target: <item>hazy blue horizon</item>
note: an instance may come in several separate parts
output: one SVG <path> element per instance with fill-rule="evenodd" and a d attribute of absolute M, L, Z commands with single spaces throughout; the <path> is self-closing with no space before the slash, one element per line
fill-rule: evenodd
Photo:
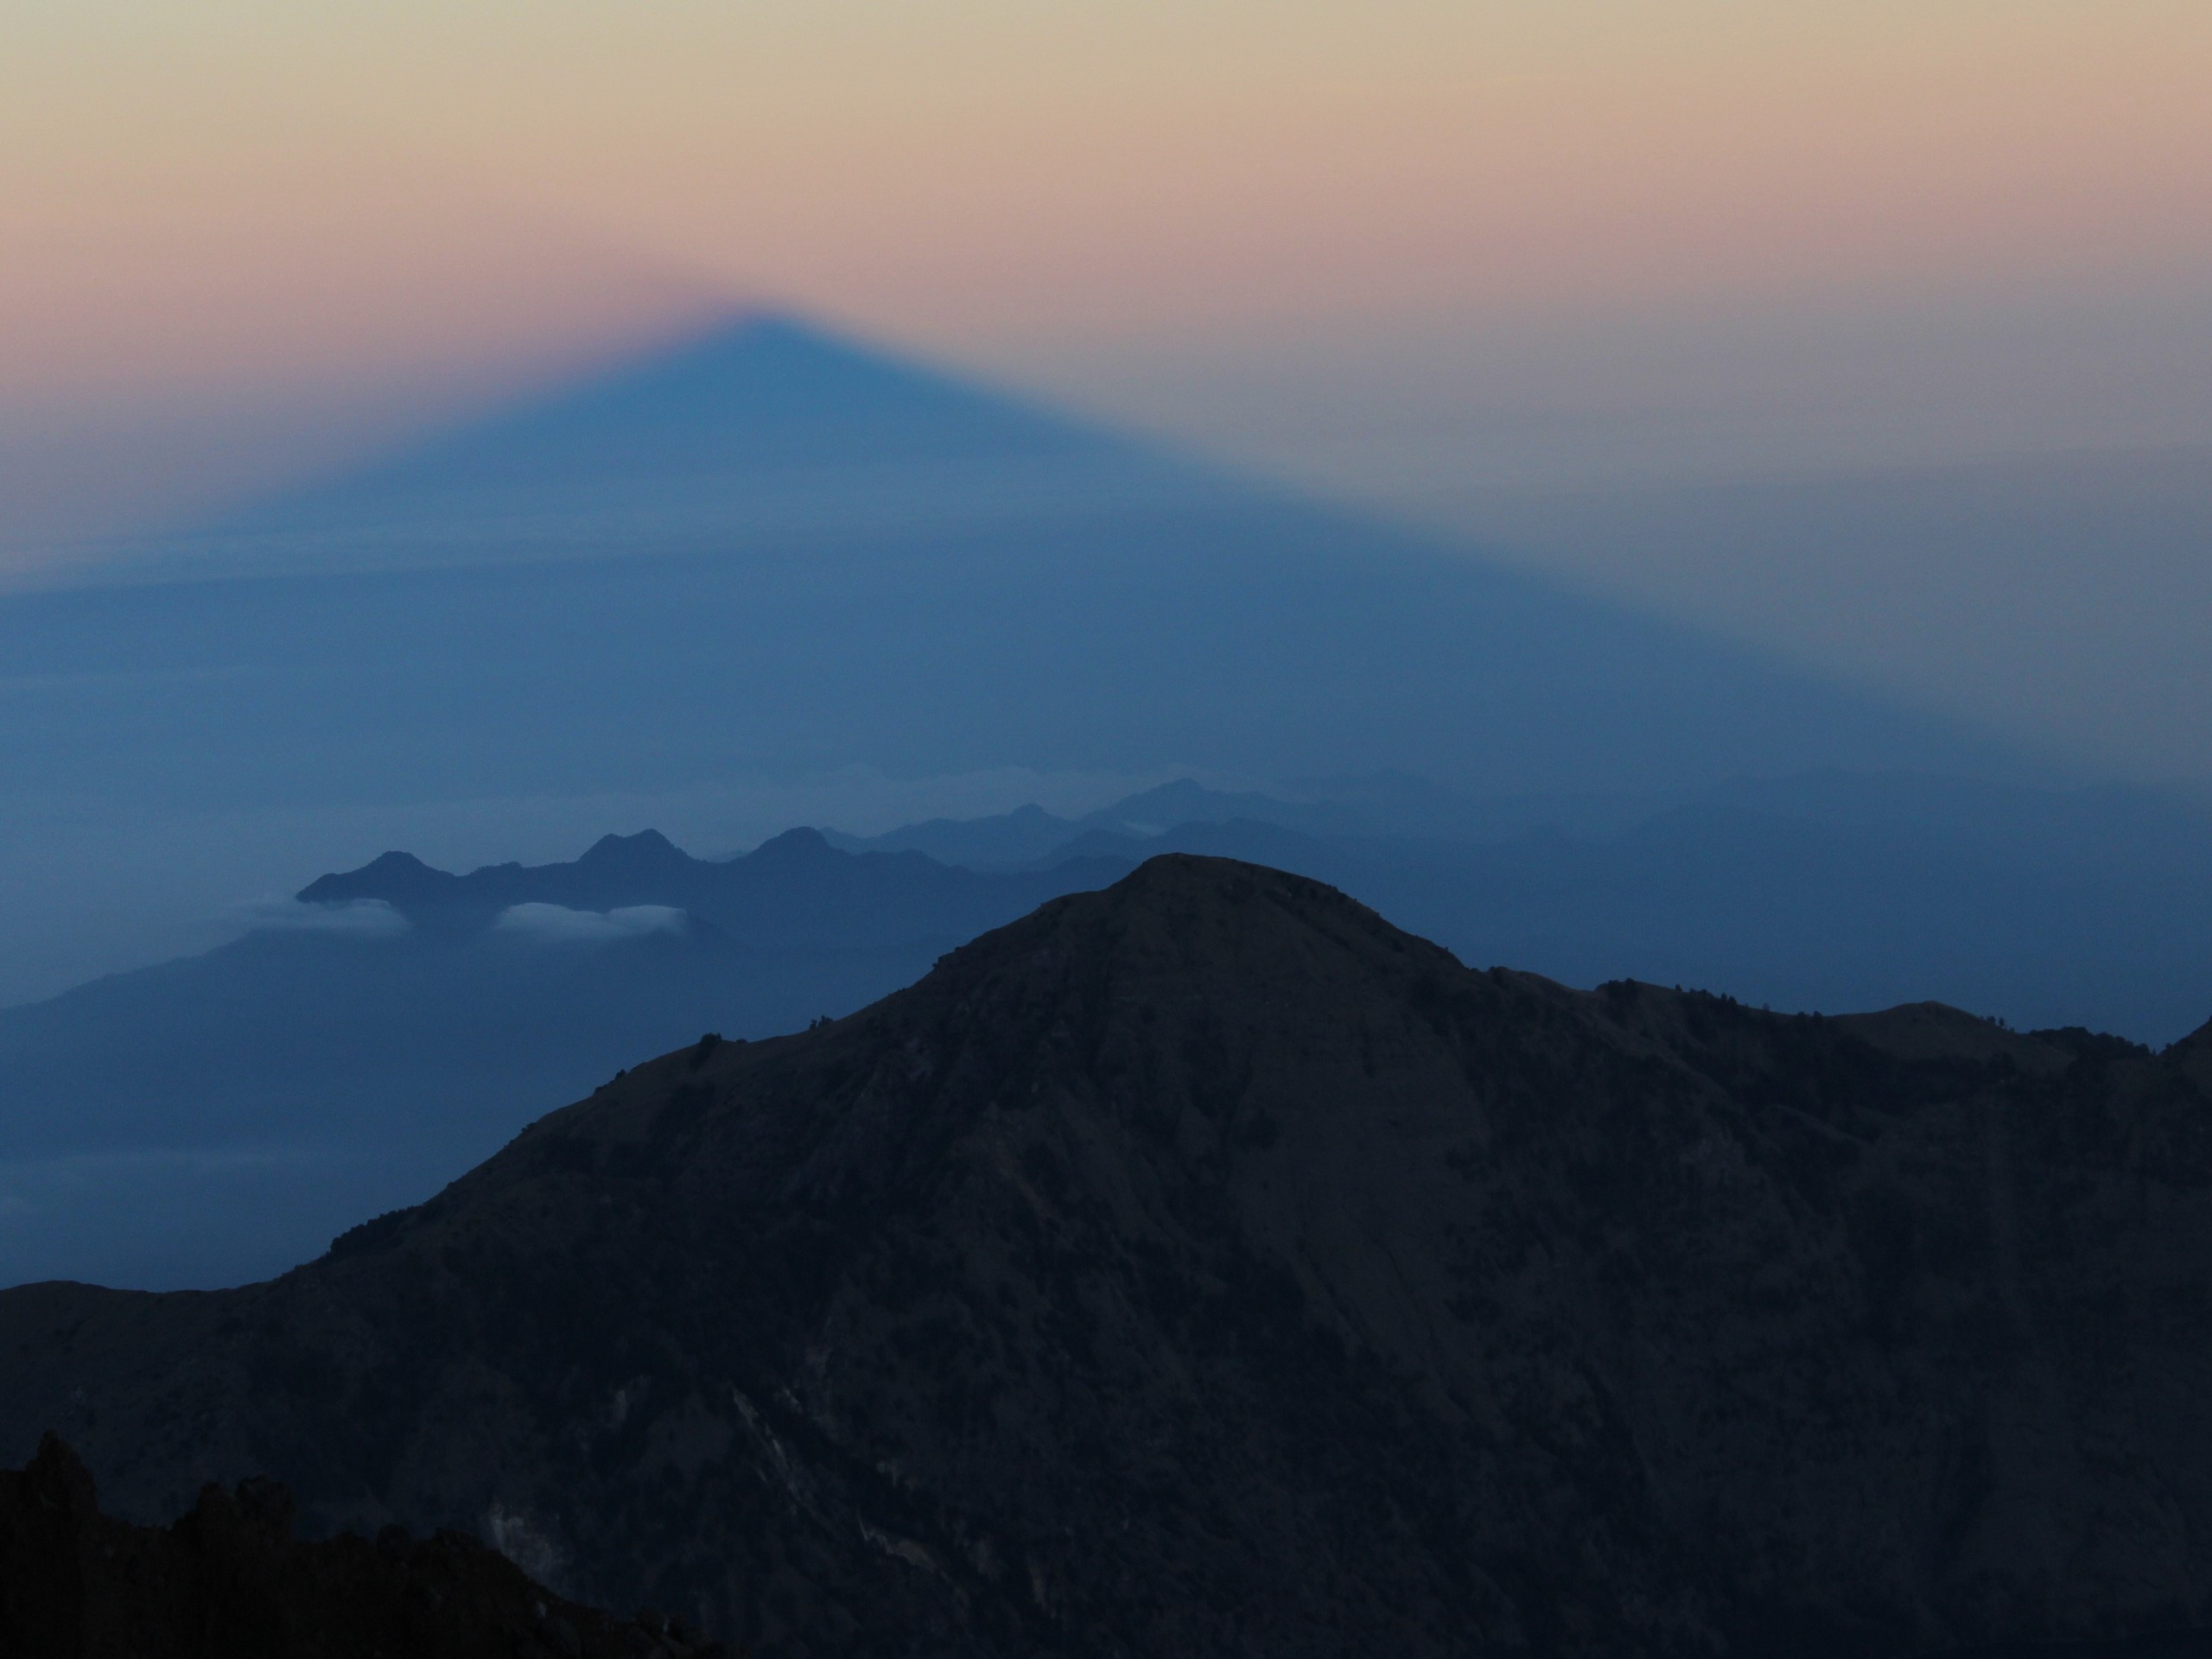
<path fill-rule="evenodd" d="M 11 1001 L 200 940 L 235 907 L 410 840 L 434 855 L 482 860 L 540 855 L 648 822 L 731 847 L 807 820 L 864 830 L 944 810 L 1001 811 L 1030 798 L 1103 801 L 1180 772 L 1231 785 L 1395 768 L 1471 795 L 1661 791 L 1822 766 L 2081 779 L 2089 770 L 1757 651 L 1334 506 L 783 320 L 726 325 L 553 389 L 326 482 L 120 549 L 96 581 L 0 598 L 7 830 L 0 902 L 19 949 L 0 997 Z"/>

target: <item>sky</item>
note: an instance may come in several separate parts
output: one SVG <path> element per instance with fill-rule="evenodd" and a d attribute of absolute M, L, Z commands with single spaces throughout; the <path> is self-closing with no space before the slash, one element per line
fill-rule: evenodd
<path fill-rule="evenodd" d="M 0 543 L 18 555 L 246 495 L 743 302 L 781 304 L 1297 483 L 1473 538 L 1504 555 L 1942 706 L 2025 728 L 2142 775 L 2212 781 L 2212 689 L 2178 620 L 2212 610 L 2212 511 L 2185 488 L 2212 431 L 2212 16 L 2202 0 L 12 0 L 0 16 Z M 1842 544 L 1811 522 L 1841 479 L 1948 476 L 1956 499 L 2012 499 L 1990 469 L 2069 490 L 2034 545 L 1912 486 Z M 2100 502 L 2128 499 L 2144 451 L 2167 456 L 2158 536 L 2108 535 Z M 1770 531 L 1745 540 L 1743 517 L 1682 492 L 1758 486 Z"/>

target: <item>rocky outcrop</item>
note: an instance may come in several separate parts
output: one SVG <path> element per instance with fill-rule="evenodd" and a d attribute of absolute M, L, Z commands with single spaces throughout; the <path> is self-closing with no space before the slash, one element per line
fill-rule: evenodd
<path fill-rule="evenodd" d="M 295 1486 L 306 1529 L 474 1530 L 580 1599 L 663 1605 L 765 1654 L 1901 1655 L 2003 1643 L 2145 1637 L 2207 1624 L 2212 1530 L 2212 1097 L 2190 1058 L 2072 1033 L 2026 1037 L 1926 1006 L 1853 1020 L 1779 1015 L 1625 982 L 1585 994 L 1507 970 L 1475 971 L 1316 883 L 1221 860 L 1160 858 L 1107 893 L 1068 898 L 957 951 L 911 990 L 802 1036 L 680 1050 L 547 1118 L 432 1202 L 348 1234 L 325 1260 L 244 1291 L 165 1298 L 42 1285 L 0 1295 L 0 1430 L 22 1444 L 61 1428 L 131 1513 L 170 1513 L 204 1482 L 268 1470 Z"/>

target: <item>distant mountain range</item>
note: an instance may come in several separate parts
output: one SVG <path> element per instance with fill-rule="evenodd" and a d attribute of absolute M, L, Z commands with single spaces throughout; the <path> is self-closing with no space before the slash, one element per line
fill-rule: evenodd
<path fill-rule="evenodd" d="M 1243 864 L 1171 855 L 956 950 L 918 985 L 828 1027 L 764 1042 L 695 1040 L 551 1114 L 428 1203 L 374 1219 L 275 1281 L 219 1294 L 151 1296 L 54 1284 L 0 1291 L 0 1464 L 56 1428 L 79 1446 L 116 1512 L 171 1516 L 207 1482 L 268 1473 L 292 1485 L 307 1532 L 454 1526 L 492 1538 L 567 1595 L 679 1611 L 753 1655 L 941 1656 L 1806 1655 L 1854 1659 L 2081 1642 L 2095 1655 L 2201 1651 L 2212 1622 L 2211 1026 L 2161 1053 L 2082 1032 L 2017 1033 L 1936 1004 L 1840 1019 L 1763 1014 L 1732 1000 L 1619 981 L 1584 992 L 1503 968 L 1478 973 L 1313 881 Z"/>
<path fill-rule="evenodd" d="M 385 463 L 74 566 L 73 588 L 0 596 L 0 920 L 18 949 L 0 968 L 0 1001 L 52 992 L 90 970 L 38 975 L 40 962 L 153 960 L 152 940 L 205 912 L 207 893 L 265 893 L 273 870 L 327 868 L 332 845 L 404 846 L 427 827 L 467 825 L 469 846 L 525 845 L 607 827 L 656 822 L 702 790 L 744 792 L 840 778 L 1156 778 L 1179 771 L 1274 780 L 1395 770 L 1477 797 L 1668 791 L 1821 766 L 2030 776 L 2031 763 L 1980 734 L 1374 520 L 1264 486 L 786 320 L 753 318 L 445 435 Z"/>
<path fill-rule="evenodd" d="M 1598 797 L 1474 803 L 1408 777 L 1314 783 L 1297 799 L 1173 783 L 1074 820 L 1033 808 L 989 819 L 925 823 L 870 839 L 796 830 L 736 860 L 697 860 L 653 833 L 606 837 L 574 863 L 443 873 L 400 852 L 309 884 L 276 924 L 210 954 L 94 982 L 44 1003 L 0 1011 L 0 1283 L 55 1275 L 151 1287 L 234 1283 L 281 1268 L 367 1215 L 416 1201 L 491 1152 L 522 1124 L 645 1054 L 710 1031 L 757 1039 L 849 1012 L 914 980 L 942 953 L 1055 894 L 1103 886 L 1163 850 L 1236 856 L 1327 880 L 1478 964 L 1507 961 L 1577 986 L 1625 976 L 1725 993 L 1787 1010 L 1866 1008 L 1933 996 L 2026 1027 L 2087 1027 L 2164 1044 L 2212 1014 L 2212 821 L 2188 804 L 2116 791 L 2060 793 L 1926 779 L 1824 774 L 1643 799 Z M 1431 833 L 1392 836 L 1379 827 L 1410 821 Z"/>
<path fill-rule="evenodd" d="M 573 863 L 531 867 L 508 862 L 461 875 L 434 870 L 406 853 L 388 853 L 358 871 L 321 876 L 296 896 L 310 907 L 383 904 L 418 926 L 438 931 L 481 932 L 523 906 L 601 915 L 645 905 L 681 911 L 688 931 L 710 931 L 750 950 L 820 951 L 932 944 L 944 950 L 1052 895 L 1086 881 L 1102 886 L 1126 867 L 1107 861 L 1051 875 L 961 869 L 911 851 L 839 852 L 817 830 L 801 828 L 774 837 L 747 855 L 720 861 L 692 858 L 655 831 L 604 837 Z"/>
<path fill-rule="evenodd" d="M 1070 861 L 1050 874 L 974 874 L 908 855 L 839 854 L 812 831 L 794 831 L 734 861 L 696 861 L 654 835 L 607 838 L 572 864 L 445 874 L 397 853 L 311 885 L 295 914 L 208 954 L 96 982 L 44 1003 L 0 1011 L 0 1283 L 57 1275 L 153 1287 L 235 1283 L 281 1270 L 368 1214 L 417 1200 L 500 1146 L 522 1124 L 638 1058 L 713 1029 L 734 1038 L 772 1035 L 855 1008 L 912 981 L 944 951 L 1064 891 L 1113 880 L 1128 864 Z"/>
<path fill-rule="evenodd" d="M 909 849 L 978 869 L 1041 869 L 1077 856 L 1133 864 L 1164 850 L 1198 852 L 1268 863 L 1328 880 L 1476 963 L 1511 961 L 1577 985 L 1622 976 L 1715 989 L 1788 1009 L 1863 1007 L 1929 995 L 2032 1025 L 2084 1024 L 2162 1043 L 2195 1027 L 2212 1008 L 2212 812 L 2189 798 L 2118 789 L 2056 791 L 1927 776 L 1829 772 L 1732 782 L 1669 795 L 1552 797 L 1474 802 L 1408 777 L 1317 784 L 1300 799 L 1171 784 L 1074 820 L 1029 808 L 993 818 L 924 823 L 873 837 L 831 836 L 851 850 Z"/>

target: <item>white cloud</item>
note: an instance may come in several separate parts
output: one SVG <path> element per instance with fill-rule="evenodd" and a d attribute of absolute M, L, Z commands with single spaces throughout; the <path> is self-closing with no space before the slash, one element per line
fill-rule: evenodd
<path fill-rule="evenodd" d="M 501 914 L 495 925 L 497 930 L 544 942 L 607 942 L 660 933 L 682 933 L 689 923 L 686 911 L 664 906 L 635 906 L 600 912 L 573 909 L 538 901 L 512 906 Z"/>

